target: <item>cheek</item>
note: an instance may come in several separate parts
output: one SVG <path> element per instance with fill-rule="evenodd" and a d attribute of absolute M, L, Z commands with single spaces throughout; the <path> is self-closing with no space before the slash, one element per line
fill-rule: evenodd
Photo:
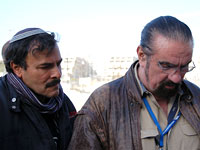
<path fill-rule="evenodd" d="M 145 61 L 141 61 L 139 60 L 140 67 L 142 68 L 146 68 L 147 63 Z"/>
<path fill-rule="evenodd" d="M 44 74 L 44 75 L 41 76 L 37 78 L 37 83 L 42 86 L 47 84 L 45 83 L 48 83 L 49 79 L 49 77 Z"/>
<path fill-rule="evenodd" d="M 161 71 L 151 71 L 149 75 L 150 81 L 150 86 L 154 89 L 158 88 L 160 84 L 164 81 L 168 79 L 168 75 L 160 72 Z M 153 68 L 152 70 L 154 70 Z"/>
<path fill-rule="evenodd" d="M 48 79 L 48 75 L 46 73 L 44 74 L 40 74 L 36 72 L 32 72 L 34 73 L 31 75 L 30 74 L 30 79 L 32 79 L 32 83 L 30 84 L 34 84 L 33 85 L 36 89 L 36 90 L 40 89 L 39 90 L 43 88 L 45 88 L 45 84 L 46 84 Z"/>
<path fill-rule="evenodd" d="M 30 86 L 32 87 L 32 91 L 33 90 L 37 93 L 43 95 L 45 93 L 46 89 L 45 86 L 46 88 L 46 83 L 47 83 L 45 79 L 41 77 L 37 78 L 35 78 L 35 79 L 31 81 L 33 82 L 30 82 Z"/>

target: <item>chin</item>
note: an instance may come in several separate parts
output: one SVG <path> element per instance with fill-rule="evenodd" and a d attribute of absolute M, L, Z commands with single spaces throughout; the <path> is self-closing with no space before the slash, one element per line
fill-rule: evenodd
<path fill-rule="evenodd" d="M 59 90 L 54 90 L 52 91 L 48 91 L 46 95 L 46 97 L 53 98 L 51 97 L 55 97 L 59 95 Z"/>
<path fill-rule="evenodd" d="M 55 92 L 54 95 L 53 93 L 51 97 L 55 97 L 59 95 L 59 91 Z"/>

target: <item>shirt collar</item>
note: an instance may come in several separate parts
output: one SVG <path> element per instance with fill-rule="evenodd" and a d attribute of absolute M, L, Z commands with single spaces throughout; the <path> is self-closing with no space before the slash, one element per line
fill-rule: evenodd
<path fill-rule="evenodd" d="M 139 79 L 138 75 L 137 70 L 139 66 L 139 62 L 137 63 L 136 64 L 134 68 L 134 71 L 135 77 L 137 81 L 138 86 L 139 84 L 140 90 L 141 97 L 146 93 L 148 93 L 147 89 L 145 88 L 143 84 Z"/>

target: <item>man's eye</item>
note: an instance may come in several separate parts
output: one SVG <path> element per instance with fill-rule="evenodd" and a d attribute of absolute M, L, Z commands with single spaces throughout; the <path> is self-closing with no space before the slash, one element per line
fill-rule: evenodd
<path fill-rule="evenodd" d="M 46 66 L 42 66 L 39 68 L 44 69 L 48 69 L 52 67 L 51 65 L 44 65 Z"/>
<path fill-rule="evenodd" d="M 172 67 L 168 64 L 166 63 L 160 63 L 160 64 L 163 69 L 168 69 Z"/>
<path fill-rule="evenodd" d="M 175 65 L 165 62 L 159 62 L 159 64 L 163 70 L 166 70 L 171 69 L 177 67 Z"/>
<path fill-rule="evenodd" d="M 170 66 L 166 64 L 162 64 L 161 66 L 163 67 L 161 68 L 168 69 L 170 68 Z"/>

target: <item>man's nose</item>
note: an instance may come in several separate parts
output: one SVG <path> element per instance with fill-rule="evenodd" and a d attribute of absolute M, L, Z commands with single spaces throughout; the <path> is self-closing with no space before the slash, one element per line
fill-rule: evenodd
<path fill-rule="evenodd" d="M 175 83 L 179 83 L 183 80 L 184 74 L 181 73 L 180 69 L 176 69 L 178 70 L 174 70 L 176 71 L 174 72 L 168 76 L 169 80 L 170 80 Z"/>
<path fill-rule="evenodd" d="M 61 71 L 61 67 L 59 66 L 55 66 L 52 70 L 51 78 L 55 78 L 60 79 L 62 74 Z"/>

